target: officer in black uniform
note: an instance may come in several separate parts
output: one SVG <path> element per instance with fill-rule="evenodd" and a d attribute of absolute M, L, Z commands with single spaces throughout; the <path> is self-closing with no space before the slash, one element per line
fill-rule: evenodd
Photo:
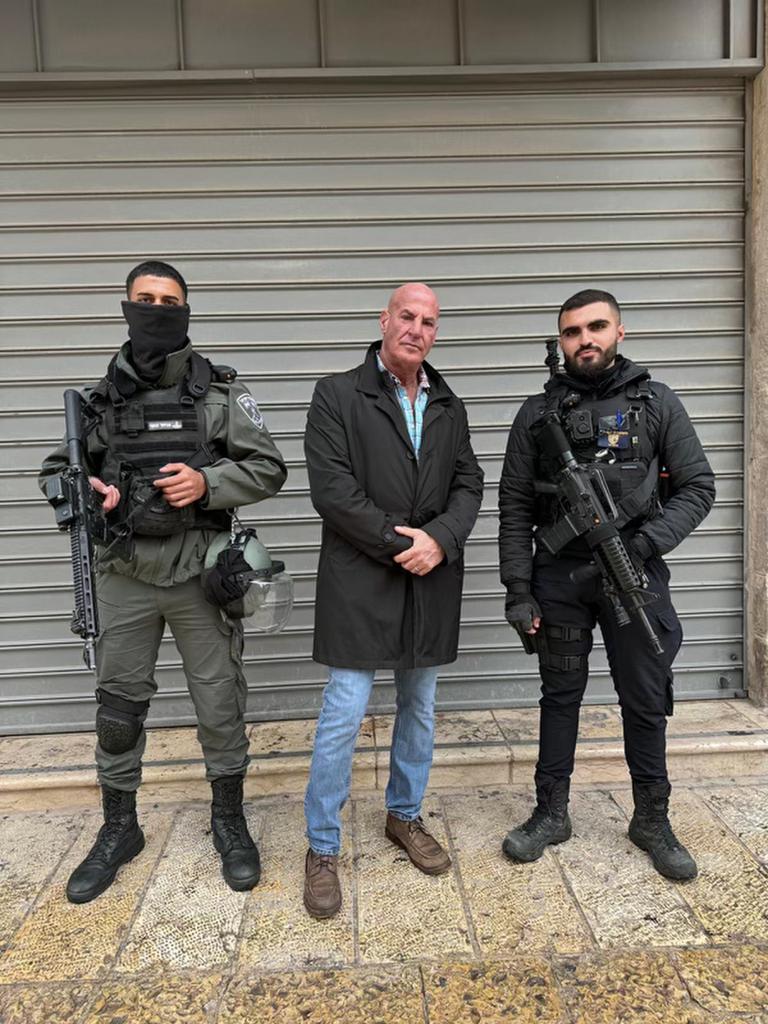
<path fill-rule="evenodd" d="M 231 509 L 275 495 L 286 479 L 286 468 L 253 398 L 232 368 L 215 366 L 193 349 L 187 334 L 189 315 L 186 282 L 174 267 L 159 261 L 146 261 L 128 275 L 123 309 L 129 338 L 111 361 L 103 380 L 83 392 L 86 403 L 84 451 L 92 488 L 100 495 L 117 542 L 100 551 L 96 584 L 101 631 L 96 648 L 97 683 L 96 758 L 105 820 L 92 849 L 68 880 L 67 898 L 79 904 L 95 898 L 111 884 L 119 867 L 140 852 L 145 842 L 135 810 L 146 738 L 143 724 L 157 687 L 153 672 L 166 623 L 179 649 L 198 720 L 198 733 L 213 794 L 211 824 L 214 845 L 221 856 L 223 876 L 233 890 L 250 890 L 260 879 L 260 859 L 243 814 L 243 782 L 249 759 L 244 717 L 247 689 L 242 665 L 243 625 L 206 599 L 201 580 L 208 548 L 231 530 Z M 67 465 L 67 447 L 63 444 L 42 463 L 41 487 Z"/>
<path fill-rule="evenodd" d="M 564 358 L 564 372 L 553 372 L 544 392 L 525 400 L 510 431 L 500 486 L 500 573 L 507 591 L 506 618 L 537 649 L 542 684 L 539 754 L 535 775 L 537 804 L 528 821 L 508 833 L 502 846 L 506 855 L 517 862 L 538 860 L 547 845 L 566 841 L 572 833 L 567 807 L 578 729 L 579 710 L 587 681 L 593 629 L 599 622 L 622 712 L 626 756 L 632 780 L 635 809 L 629 829 L 630 840 L 649 853 L 656 869 L 669 878 L 690 879 L 698 873 L 694 859 L 675 837 L 668 819 L 670 786 L 666 768 L 665 740 L 666 716 L 672 713 L 672 663 L 682 641 L 682 628 L 669 598 L 669 571 L 661 557 L 674 548 L 707 516 L 715 497 L 714 476 L 686 412 L 671 388 L 651 379 L 648 371 L 618 354 L 617 347 L 624 335 L 619 306 L 611 293 L 587 289 L 565 301 L 558 316 L 559 342 Z M 657 655 L 636 617 L 620 629 L 600 576 L 587 570 L 591 555 L 583 536 L 571 540 L 554 555 L 537 542 L 535 530 L 559 522 L 565 512 L 553 491 L 553 465 L 536 444 L 537 422 L 553 412 L 559 415 L 576 462 L 598 464 L 616 505 L 618 528 L 636 567 L 647 574 L 649 594 L 658 595 L 644 609 L 664 651 Z"/>

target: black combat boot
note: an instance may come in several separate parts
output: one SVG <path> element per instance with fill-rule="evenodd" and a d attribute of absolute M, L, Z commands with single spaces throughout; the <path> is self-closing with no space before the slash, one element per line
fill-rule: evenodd
<path fill-rule="evenodd" d="M 241 891 L 250 890 L 258 884 L 261 870 L 259 852 L 249 833 L 243 810 L 243 775 L 222 777 L 211 782 L 213 794 L 211 824 L 214 845 L 222 860 L 222 871 L 225 880 L 232 890 Z"/>
<path fill-rule="evenodd" d="M 120 866 L 131 860 L 144 848 L 145 840 L 143 832 L 138 823 L 136 812 L 136 793 L 114 789 L 102 784 L 102 799 L 104 823 L 99 832 L 95 843 L 84 860 L 79 864 L 70 877 L 66 889 L 67 899 L 73 903 L 84 903 L 89 902 L 106 890 L 112 883 Z"/>
<path fill-rule="evenodd" d="M 648 852 L 657 871 L 666 877 L 675 880 L 687 880 L 695 878 L 697 874 L 696 862 L 685 847 L 678 841 L 671 827 L 668 816 L 669 797 L 671 790 L 669 782 L 643 785 L 633 782 L 633 793 L 635 810 L 629 826 L 628 834 L 632 842 L 641 849 Z"/>
<path fill-rule="evenodd" d="M 570 781 L 565 779 L 555 781 L 537 783 L 537 804 L 532 814 L 525 823 L 509 832 L 502 843 L 503 852 L 512 860 L 526 862 L 533 862 L 541 857 L 547 845 L 562 843 L 570 838 L 572 833 L 571 821 L 567 812 Z"/>

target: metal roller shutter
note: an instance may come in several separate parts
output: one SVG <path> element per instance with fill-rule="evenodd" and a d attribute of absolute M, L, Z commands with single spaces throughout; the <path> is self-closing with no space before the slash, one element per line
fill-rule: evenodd
<path fill-rule="evenodd" d="M 235 364 L 257 398 L 291 467 L 287 486 L 276 499 L 246 511 L 273 552 L 285 558 L 297 582 L 297 608 L 287 631 L 271 638 L 246 637 L 251 716 L 310 714 L 317 710 L 325 670 L 310 659 L 319 524 L 309 500 L 301 443 L 305 411 L 317 376 L 353 366 L 376 333 L 376 316 L 392 286 L 409 279 L 426 279 L 442 297 L 443 315 L 434 361 L 467 403 L 475 445 L 488 475 L 483 510 L 469 546 L 460 658 L 443 672 L 440 699 L 443 707 L 533 704 L 539 687 L 533 659 L 526 659 L 503 621 L 496 548 L 496 494 L 506 433 L 521 399 L 544 382 L 543 343 L 562 298 L 589 284 L 615 291 L 626 313 L 626 352 L 680 392 L 718 472 L 718 505 L 700 530 L 670 557 L 676 598 L 687 638 L 675 671 L 679 697 L 731 695 L 742 686 L 744 92 L 741 83 L 677 80 L 520 86 L 353 86 L 235 93 L 225 91 L 9 97 L 0 102 L 1 311 L 0 578 L 0 720 L 6 733 L 88 727 L 92 721 L 92 679 L 81 665 L 79 641 L 68 632 L 71 595 L 67 548 L 35 486 L 37 466 L 61 434 L 63 388 L 97 378 L 124 334 L 119 315 L 120 283 L 130 265 L 151 254 L 174 261 L 192 284 L 193 340 L 216 361 Z M 151 721 L 157 724 L 192 720 L 177 651 L 169 637 L 162 644 Z M 600 701 L 613 694 L 602 649 L 593 654 L 589 698 Z M 375 696 L 380 708 L 392 699 L 384 676 Z"/>

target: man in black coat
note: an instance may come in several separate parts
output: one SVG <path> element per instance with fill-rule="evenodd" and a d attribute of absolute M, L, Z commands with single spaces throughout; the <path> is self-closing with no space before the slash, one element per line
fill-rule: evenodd
<path fill-rule="evenodd" d="M 516 862 L 538 860 L 547 845 L 566 841 L 572 832 L 567 807 L 577 737 L 579 710 L 586 685 L 593 627 L 599 622 L 622 712 L 626 756 L 632 780 L 635 809 L 628 833 L 634 843 L 649 853 L 657 870 L 671 879 L 687 879 L 696 876 L 696 862 L 675 837 L 668 819 L 669 784 L 665 750 L 666 716 L 672 713 L 672 663 L 682 642 L 682 630 L 669 596 L 669 571 L 661 557 L 679 544 L 708 514 L 715 497 L 713 473 L 680 399 L 665 385 L 650 379 L 648 371 L 616 353 L 624 334 L 618 303 L 611 294 L 588 289 L 569 298 L 561 308 L 557 327 L 566 371 L 553 373 L 542 394 L 528 398 L 519 411 L 510 432 L 499 490 L 501 579 L 507 590 L 506 618 L 537 651 L 542 684 L 539 755 L 535 776 L 537 804 L 530 818 L 504 838 L 503 851 Z M 591 553 L 583 534 L 558 546 L 551 538 L 564 542 L 570 528 L 544 532 L 573 512 L 552 491 L 558 472 L 550 451 L 536 443 L 543 417 L 558 414 L 575 461 L 597 467 L 617 507 L 616 525 L 637 571 L 646 574 L 651 601 L 644 610 L 664 650 L 657 655 L 636 615 L 621 630 L 600 576 L 590 571 Z"/>
<path fill-rule="evenodd" d="M 431 766 L 434 728 L 434 699 L 438 666 L 456 660 L 463 575 L 463 548 L 476 519 L 481 500 L 483 475 L 472 450 L 465 409 L 440 375 L 425 360 L 436 338 L 439 313 L 437 296 L 424 284 L 405 284 L 394 292 L 380 318 L 382 341 L 370 346 L 364 362 L 354 369 L 318 381 L 309 411 L 305 447 L 312 501 L 323 521 L 317 584 L 314 659 L 330 668 L 318 724 L 305 806 L 308 841 L 304 901 L 310 915 L 320 918 L 333 916 L 342 904 L 337 865 L 341 837 L 340 812 L 349 794 L 353 745 L 365 712 L 376 668 L 394 669 L 397 701 L 388 786 L 386 834 L 421 871 L 437 875 L 450 869 L 450 858 L 420 820 L 420 809 Z"/>

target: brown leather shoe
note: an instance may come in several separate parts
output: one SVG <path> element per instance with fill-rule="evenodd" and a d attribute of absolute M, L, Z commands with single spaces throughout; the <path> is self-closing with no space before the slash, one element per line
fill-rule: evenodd
<path fill-rule="evenodd" d="M 338 875 L 338 856 L 317 854 L 310 848 L 307 852 L 305 864 L 304 905 L 310 915 L 319 919 L 329 918 L 336 914 L 341 907 L 342 899 Z"/>
<path fill-rule="evenodd" d="M 392 842 L 404 850 L 413 864 L 424 873 L 431 875 L 439 875 L 448 871 L 452 865 L 450 857 L 428 830 L 420 817 L 409 821 L 402 820 L 388 812 L 385 829 L 385 835 Z"/>

